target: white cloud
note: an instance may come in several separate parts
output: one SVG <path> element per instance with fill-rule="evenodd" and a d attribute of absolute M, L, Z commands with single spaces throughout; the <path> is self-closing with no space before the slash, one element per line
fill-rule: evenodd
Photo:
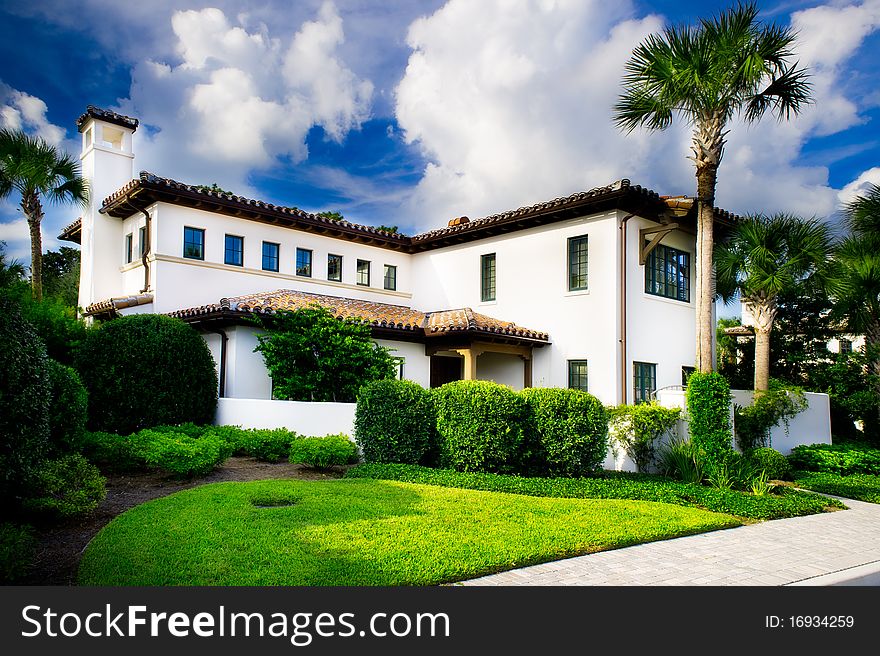
<path fill-rule="evenodd" d="M 29 267 L 31 257 L 30 234 L 27 222 L 19 213 L 19 218 L 6 222 L 0 222 L 0 242 L 5 242 L 5 252 L 8 260 L 17 260 Z M 62 244 L 56 239 L 56 235 L 47 225 L 45 221 L 41 226 L 42 248 L 44 253 L 49 250 L 57 250 Z"/>
<path fill-rule="evenodd" d="M 40 137 L 53 146 L 59 146 L 64 139 L 66 132 L 63 128 L 53 124 L 46 117 L 48 108 L 45 102 L 40 98 L 12 88 L 0 81 L 0 127 L 22 130 L 34 136 Z"/>
<path fill-rule="evenodd" d="M 429 160 L 409 209 L 422 228 L 442 224 L 446 219 L 466 213 L 474 217 L 605 184 L 624 176 L 663 193 L 694 193 L 694 170 L 688 159 L 690 131 L 680 124 L 663 133 L 619 134 L 611 120 L 611 108 L 617 98 L 624 64 L 636 43 L 664 26 L 661 17 L 636 18 L 635 4 L 564 0 L 538 2 L 491 0 L 479 3 L 450 0 L 442 9 L 413 23 L 407 36 L 412 53 L 396 94 L 396 113 L 408 143 L 415 143 Z M 877 29 L 879 0 L 868 0 L 858 5 L 832 4 L 796 13 L 792 24 L 799 32 L 799 58 L 812 67 L 816 104 L 793 121 L 781 124 L 768 117 L 756 125 L 733 124 L 719 175 L 717 204 L 738 213 L 785 210 L 808 215 L 830 215 L 837 206 L 837 191 L 829 186 L 827 168 L 798 164 L 802 146 L 812 136 L 834 133 L 861 122 L 858 105 L 845 94 L 846 65 L 867 37 Z"/>
<path fill-rule="evenodd" d="M 880 167 L 874 167 L 862 173 L 862 174 L 845 186 L 838 194 L 839 205 L 843 205 L 852 201 L 857 197 L 867 192 L 870 185 L 880 186 Z"/>

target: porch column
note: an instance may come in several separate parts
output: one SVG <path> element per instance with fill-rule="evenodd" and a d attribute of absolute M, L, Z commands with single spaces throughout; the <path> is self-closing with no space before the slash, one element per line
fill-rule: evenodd
<path fill-rule="evenodd" d="M 521 355 L 520 357 L 523 361 L 524 383 L 523 381 L 524 389 L 532 387 L 532 363 L 531 354 L 527 355 Z"/>
<path fill-rule="evenodd" d="M 464 361 L 463 366 L 463 380 L 477 380 L 477 357 L 482 351 L 482 349 L 476 349 L 472 347 L 467 348 L 457 349 L 454 351 L 463 356 Z"/>

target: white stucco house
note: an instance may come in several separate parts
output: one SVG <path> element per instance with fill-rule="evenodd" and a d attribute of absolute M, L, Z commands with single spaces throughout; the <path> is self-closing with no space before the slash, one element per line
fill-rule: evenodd
<path fill-rule="evenodd" d="M 244 320 L 250 315 L 317 302 L 341 316 L 359 316 L 370 323 L 376 341 L 395 350 L 402 363 L 401 376 L 429 387 L 456 379 L 489 379 L 513 386 L 569 386 L 587 390 L 609 405 L 648 399 L 659 388 L 682 385 L 683 374 L 693 367 L 695 338 L 694 266 L 696 210 L 691 199 L 664 197 L 627 180 L 480 219 L 457 218 L 431 232 L 407 236 L 186 184 L 145 172 L 134 177 L 133 137 L 139 121 L 90 106 L 77 122 L 82 138 L 82 171 L 91 184 L 91 205 L 59 237 L 82 245 L 79 303 L 87 316 L 104 317 L 146 312 L 171 314 L 186 321 L 203 334 L 219 366 L 221 397 L 271 399 L 271 380 L 255 347 L 258 329 Z M 716 209 L 717 230 L 724 231 L 737 217 Z"/>

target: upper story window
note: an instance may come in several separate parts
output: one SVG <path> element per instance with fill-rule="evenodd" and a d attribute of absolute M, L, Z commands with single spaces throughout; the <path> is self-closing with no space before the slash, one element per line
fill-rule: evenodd
<path fill-rule="evenodd" d="M 586 290 L 588 287 L 588 236 L 573 237 L 568 239 L 568 262 L 569 280 L 568 285 L 569 291 L 575 291 Z"/>
<path fill-rule="evenodd" d="M 243 266 L 243 237 L 227 234 L 225 237 L 225 246 L 224 263 L 229 265 L 238 266 Z"/>
<path fill-rule="evenodd" d="M 330 254 L 328 256 L 327 278 L 331 281 L 342 282 L 342 265 L 343 259 L 342 255 Z"/>
<path fill-rule="evenodd" d="M 133 259 L 133 233 L 128 233 L 125 238 L 125 263 L 131 263 Z"/>
<path fill-rule="evenodd" d="M 587 360 L 568 360 L 568 387 L 576 390 L 588 391 L 588 371 Z"/>
<path fill-rule="evenodd" d="M 634 403 L 637 404 L 650 402 L 653 398 L 656 388 L 656 364 L 652 363 L 634 362 L 633 367 L 634 395 Z"/>
<path fill-rule="evenodd" d="M 690 301 L 690 254 L 664 245 L 658 245 L 650 252 L 645 265 L 645 291 L 650 294 L 686 302 Z"/>
<path fill-rule="evenodd" d="M 191 227 L 184 227 L 184 234 L 183 257 L 193 259 L 204 260 L 204 256 L 205 230 Z"/>
<path fill-rule="evenodd" d="M 146 248 L 146 227 L 140 227 L 139 230 L 139 257 L 142 257 L 144 255 Z"/>
<path fill-rule="evenodd" d="M 262 269 L 268 271 L 279 272 L 279 259 L 280 245 L 277 243 L 263 241 L 262 246 Z"/>
<path fill-rule="evenodd" d="M 357 260 L 357 269 L 356 284 L 364 286 L 370 286 L 370 261 Z"/>
<path fill-rule="evenodd" d="M 839 353 L 849 353 L 853 351 L 852 347 L 853 345 L 851 340 L 842 338 L 839 341 Z"/>
<path fill-rule="evenodd" d="M 486 254 L 481 256 L 481 267 L 480 278 L 481 302 L 496 301 L 496 253 Z"/>
<path fill-rule="evenodd" d="M 395 266 L 386 264 L 384 267 L 384 289 L 389 290 L 397 290 L 397 267 Z"/>
<path fill-rule="evenodd" d="M 312 277 L 312 251 L 307 249 L 297 248 L 296 251 L 296 275 L 306 277 Z"/>

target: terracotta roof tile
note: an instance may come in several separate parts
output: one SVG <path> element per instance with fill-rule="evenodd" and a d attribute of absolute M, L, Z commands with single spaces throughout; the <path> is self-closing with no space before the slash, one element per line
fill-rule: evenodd
<path fill-rule="evenodd" d="M 133 295 L 122 297 L 114 297 L 93 303 L 86 307 L 83 314 L 87 316 L 109 313 L 115 313 L 117 310 L 147 304 L 153 302 L 153 295 L 147 293 L 143 294 Z"/>
<path fill-rule="evenodd" d="M 63 228 L 57 239 L 68 241 L 75 243 L 80 243 L 81 241 L 82 218 L 80 217 L 73 222 Z"/>
<path fill-rule="evenodd" d="M 77 119 L 76 123 L 80 133 L 89 117 L 93 118 L 125 127 L 136 131 L 139 124 L 138 119 L 130 117 L 97 107 L 93 105 L 88 105 L 86 111 Z"/>

